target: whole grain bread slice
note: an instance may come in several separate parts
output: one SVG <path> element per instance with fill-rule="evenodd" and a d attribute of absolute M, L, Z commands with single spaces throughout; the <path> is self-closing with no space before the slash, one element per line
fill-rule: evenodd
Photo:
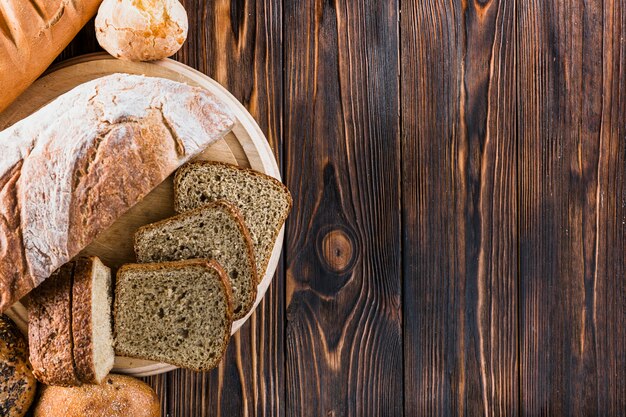
<path fill-rule="evenodd" d="M 286 186 L 276 179 L 253 170 L 222 163 L 207 161 L 190 162 L 183 166 L 176 172 L 174 189 L 175 195 L 175 208 L 177 212 L 185 212 L 218 200 L 226 200 L 235 205 L 241 213 L 251 235 L 257 260 L 257 274 L 259 281 L 263 280 L 278 235 L 292 207 L 292 199 L 289 191 Z"/>
<path fill-rule="evenodd" d="M 182 261 L 144 264 L 127 264 L 118 270 L 115 289 L 114 316 L 115 350 L 118 355 L 159 361 L 194 370 L 202 371 L 211 369 L 218 365 L 226 350 L 232 323 L 232 296 L 228 279 L 225 272 L 217 262 L 200 259 Z"/>
<path fill-rule="evenodd" d="M 253 246 L 249 232 L 237 208 L 229 202 L 221 200 L 216 202 L 141 228 L 135 233 L 135 251 L 140 263 L 171 261 L 196 258 L 215 259 L 224 269 L 230 281 L 233 297 L 233 309 L 234 319 L 243 318 L 252 307 L 256 298 L 257 288 L 257 273 Z"/>
<path fill-rule="evenodd" d="M 72 275 L 74 266 L 70 263 L 64 265 L 30 294 L 27 301 L 29 321 L 29 341 L 30 361 L 33 367 L 33 374 L 41 382 L 49 385 L 72 386 L 80 385 L 73 358 L 73 348 L 71 307 L 72 303 Z"/>
<path fill-rule="evenodd" d="M 77 373 L 80 380 L 85 383 L 100 383 L 113 367 L 114 357 L 111 316 L 111 271 L 96 257 L 83 257 L 75 261 L 73 287 L 72 316 L 73 353 Z"/>

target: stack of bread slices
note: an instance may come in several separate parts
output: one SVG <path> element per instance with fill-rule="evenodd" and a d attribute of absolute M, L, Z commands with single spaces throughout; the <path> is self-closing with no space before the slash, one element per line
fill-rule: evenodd
<path fill-rule="evenodd" d="M 137 263 L 124 265 L 117 271 L 112 319 L 115 351 L 117 355 L 158 361 L 196 370 L 208 370 L 218 365 L 226 350 L 233 321 L 246 317 L 256 302 L 258 285 L 265 275 L 275 242 L 291 208 L 292 202 L 288 189 L 276 179 L 254 171 L 227 164 L 203 161 L 188 163 L 177 171 L 174 182 L 176 216 L 140 228 L 134 235 Z M 111 312 L 108 269 L 94 257 L 66 265 L 34 292 L 30 306 L 30 335 L 31 357 L 36 376 L 43 382 L 56 385 L 76 385 L 82 382 L 99 382 L 111 369 L 114 357 L 110 326 Z"/>

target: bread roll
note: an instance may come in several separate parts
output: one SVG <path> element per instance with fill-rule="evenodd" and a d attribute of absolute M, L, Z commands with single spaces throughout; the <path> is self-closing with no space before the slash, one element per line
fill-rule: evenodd
<path fill-rule="evenodd" d="M 99 44 L 114 57 L 126 60 L 137 61 L 147 61 L 163 59 L 172 55 L 178 51 L 186 39 L 188 28 L 188 21 L 185 9 L 178 0 L 104 0 L 99 10 L 95 21 L 96 35 Z"/>
<path fill-rule="evenodd" d="M 95 15 L 101 0 L 0 0 L 0 113 L 38 77 L 55 59 L 76 35 L 89 19 Z"/>
<path fill-rule="evenodd" d="M 123 74 L 114 74 L 81 85 L 58 98 L 32 115 L 0 133 L 0 239 L 2 246 L 0 253 L 0 313 L 50 276 L 55 270 L 75 256 L 98 235 L 166 178 L 177 168 L 228 132 L 234 126 L 234 118 L 219 100 L 206 90 L 169 80 Z"/>
<path fill-rule="evenodd" d="M 25 415 L 34 398 L 36 390 L 36 381 L 33 375 L 31 366 L 28 361 L 28 350 L 23 336 L 12 321 L 6 316 L 0 314 L 0 416 L 7 417 L 21 417 Z"/>
<path fill-rule="evenodd" d="M 92 385 L 86 384 L 79 387 L 65 387 L 45 386 L 41 391 L 41 395 L 34 411 L 34 417 L 157 417 L 161 415 L 158 397 L 152 388 L 139 380 L 126 376 L 109 374 L 100 385 Z"/>

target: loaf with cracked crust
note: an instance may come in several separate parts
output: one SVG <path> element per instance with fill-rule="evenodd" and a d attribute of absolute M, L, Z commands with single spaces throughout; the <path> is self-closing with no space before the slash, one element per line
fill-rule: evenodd
<path fill-rule="evenodd" d="M 227 133 L 234 126 L 234 118 L 221 102 L 207 90 L 164 79 L 124 74 L 112 74 L 83 84 L 68 92 L 30 116 L 0 133 L 0 267 L 0 313 L 40 284 L 58 268 L 67 262 L 126 211 L 140 200 L 181 165 Z"/>
<path fill-rule="evenodd" d="M 0 0 L 0 113 L 34 81 L 38 78 L 71 41 L 85 24 L 96 14 L 102 0 Z"/>

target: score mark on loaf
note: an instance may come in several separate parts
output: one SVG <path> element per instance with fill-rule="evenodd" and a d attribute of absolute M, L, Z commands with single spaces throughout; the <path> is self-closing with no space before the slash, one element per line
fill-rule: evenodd
<path fill-rule="evenodd" d="M 81 85 L 61 96 L 35 113 L 0 133 L 0 281 L 0 311 L 4 311 L 76 255 L 101 232 L 166 178 L 177 168 L 232 129 L 235 119 L 221 102 L 206 90 L 165 79 L 123 74 L 113 74 Z"/>

